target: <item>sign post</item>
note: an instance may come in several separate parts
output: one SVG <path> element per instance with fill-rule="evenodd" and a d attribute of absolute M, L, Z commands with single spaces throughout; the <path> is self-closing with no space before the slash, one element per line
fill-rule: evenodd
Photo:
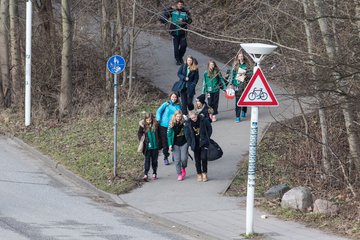
<path fill-rule="evenodd" d="M 114 134 L 114 164 L 113 173 L 115 178 L 117 175 L 117 108 L 118 104 L 117 97 L 117 89 L 118 85 L 117 80 L 117 74 L 119 74 L 125 69 L 126 63 L 124 59 L 120 56 L 119 55 L 115 55 L 111 57 L 110 57 L 107 62 L 107 68 L 113 75 L 114 73 L 114 128 L 113 126 Z"/>
<path fill-rule="evenodd" d="M 25 67 L 25 126 L 29 126 L 31 123 L 31 55 L 32 51 L 31 47 L 32 39 L 32 2 L 31 0 L 27 0 L 26 3 L 26 46 Z"/>
<path fill-rule="evenodd" d="M 245 89 L 237 104 L 239 106 L 251 106 L 251 115 L 249 153 L 248 169 L 247 190 L 246 213 L 246 235 L 254 234 L 253 227 L 253 220 L 255 187 L 256 165 L 257 135 L 258 137 L 258 106 L 278 106 L 278 103 L 260 68 L 260 62 L 265 56 L 275 50 L 278 46 L 258 43 L 248 43 L 246 44 L 241 44 L 241 46 L 251 57 L 255 61 L 254 73 L 249 83 Z"/>

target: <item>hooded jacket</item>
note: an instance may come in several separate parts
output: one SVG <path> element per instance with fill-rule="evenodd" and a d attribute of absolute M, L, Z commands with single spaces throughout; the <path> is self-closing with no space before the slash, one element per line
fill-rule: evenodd
<path fill-rule="evenodd" d="M 169 100 L 165 102 L 157 109 L 156 114 L 156 120 L 159 122 L 160 126 L 165 127 L 167 128 L 171 119 L 172 115 L 176 112 L 175 111 L 182 109 L 181 108 L 180 104 L 176 103 L 174 103 L 170 100 Z"/>

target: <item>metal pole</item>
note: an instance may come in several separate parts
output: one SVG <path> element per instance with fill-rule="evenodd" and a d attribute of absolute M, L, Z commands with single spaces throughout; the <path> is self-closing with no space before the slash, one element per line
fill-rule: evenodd
<path fill-rule="evenodd" d="M 256 153 L 257 147 L 258 125 L 258 107 L 254 105 L 251 109 L 251 121 L 250 132 L 249 153 L 248 170 L 247 191 L 246 214 L 246 235 L 252 234 L 254 232 L 253 229 L 254 204 L 255 187 L 256 167 Z M 258 67 L 259 62 L 256 62 L 254 69 L 254 74 Z"/>
<path fill-rule="evenodd" d="M 26 47 L 25 68 L 25 126 L 29 126 L 31 122 L 31 54 L 32 48 L 31 50 L 32 32 L 32 2 L 31 0 L 27 0 L 26 3 Z"/>
<path fill-rule="evenodd" d="M 118 176 L 117 175 L 117 103 L 118 105 L 117 96 L 117 74 L 114 74 L 114 177 Z"/>

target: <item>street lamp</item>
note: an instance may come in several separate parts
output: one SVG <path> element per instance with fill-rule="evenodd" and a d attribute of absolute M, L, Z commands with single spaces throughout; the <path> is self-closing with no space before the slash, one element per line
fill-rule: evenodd
<path fill-rule="evenodd" d="M 246 215 L 246 235 L 253 234 L 253 219 L 254 203 L 255 183 L 256 161 L 257 136 L 258 134 L 258 106 L 251 106 L 251 124 L 249 148 L 248 176 L 247 185 L 247 192 Z M 273 45 L 258 43 L 245 43 L 239 45 L 248 53 L 255 63 L 254 70 L 253 72 L 256 73 L 256 69 L 260 68 L 260 63 L 268 53 L 269 54 L 274 51 L 278 47 Z"/>

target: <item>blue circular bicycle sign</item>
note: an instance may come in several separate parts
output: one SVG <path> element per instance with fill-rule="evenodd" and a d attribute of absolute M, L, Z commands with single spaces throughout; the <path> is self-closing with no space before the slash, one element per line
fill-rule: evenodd
<path fill-rule="evenodd" d="M 113 55 L 115 56 L 110 57 L 107 62 L 107 67 L 109 71 L 113 74 L 119 74 L 124 70 L 126 66 L 126 62 L 125 62 L 124 58 L 118 55 Z"/>

